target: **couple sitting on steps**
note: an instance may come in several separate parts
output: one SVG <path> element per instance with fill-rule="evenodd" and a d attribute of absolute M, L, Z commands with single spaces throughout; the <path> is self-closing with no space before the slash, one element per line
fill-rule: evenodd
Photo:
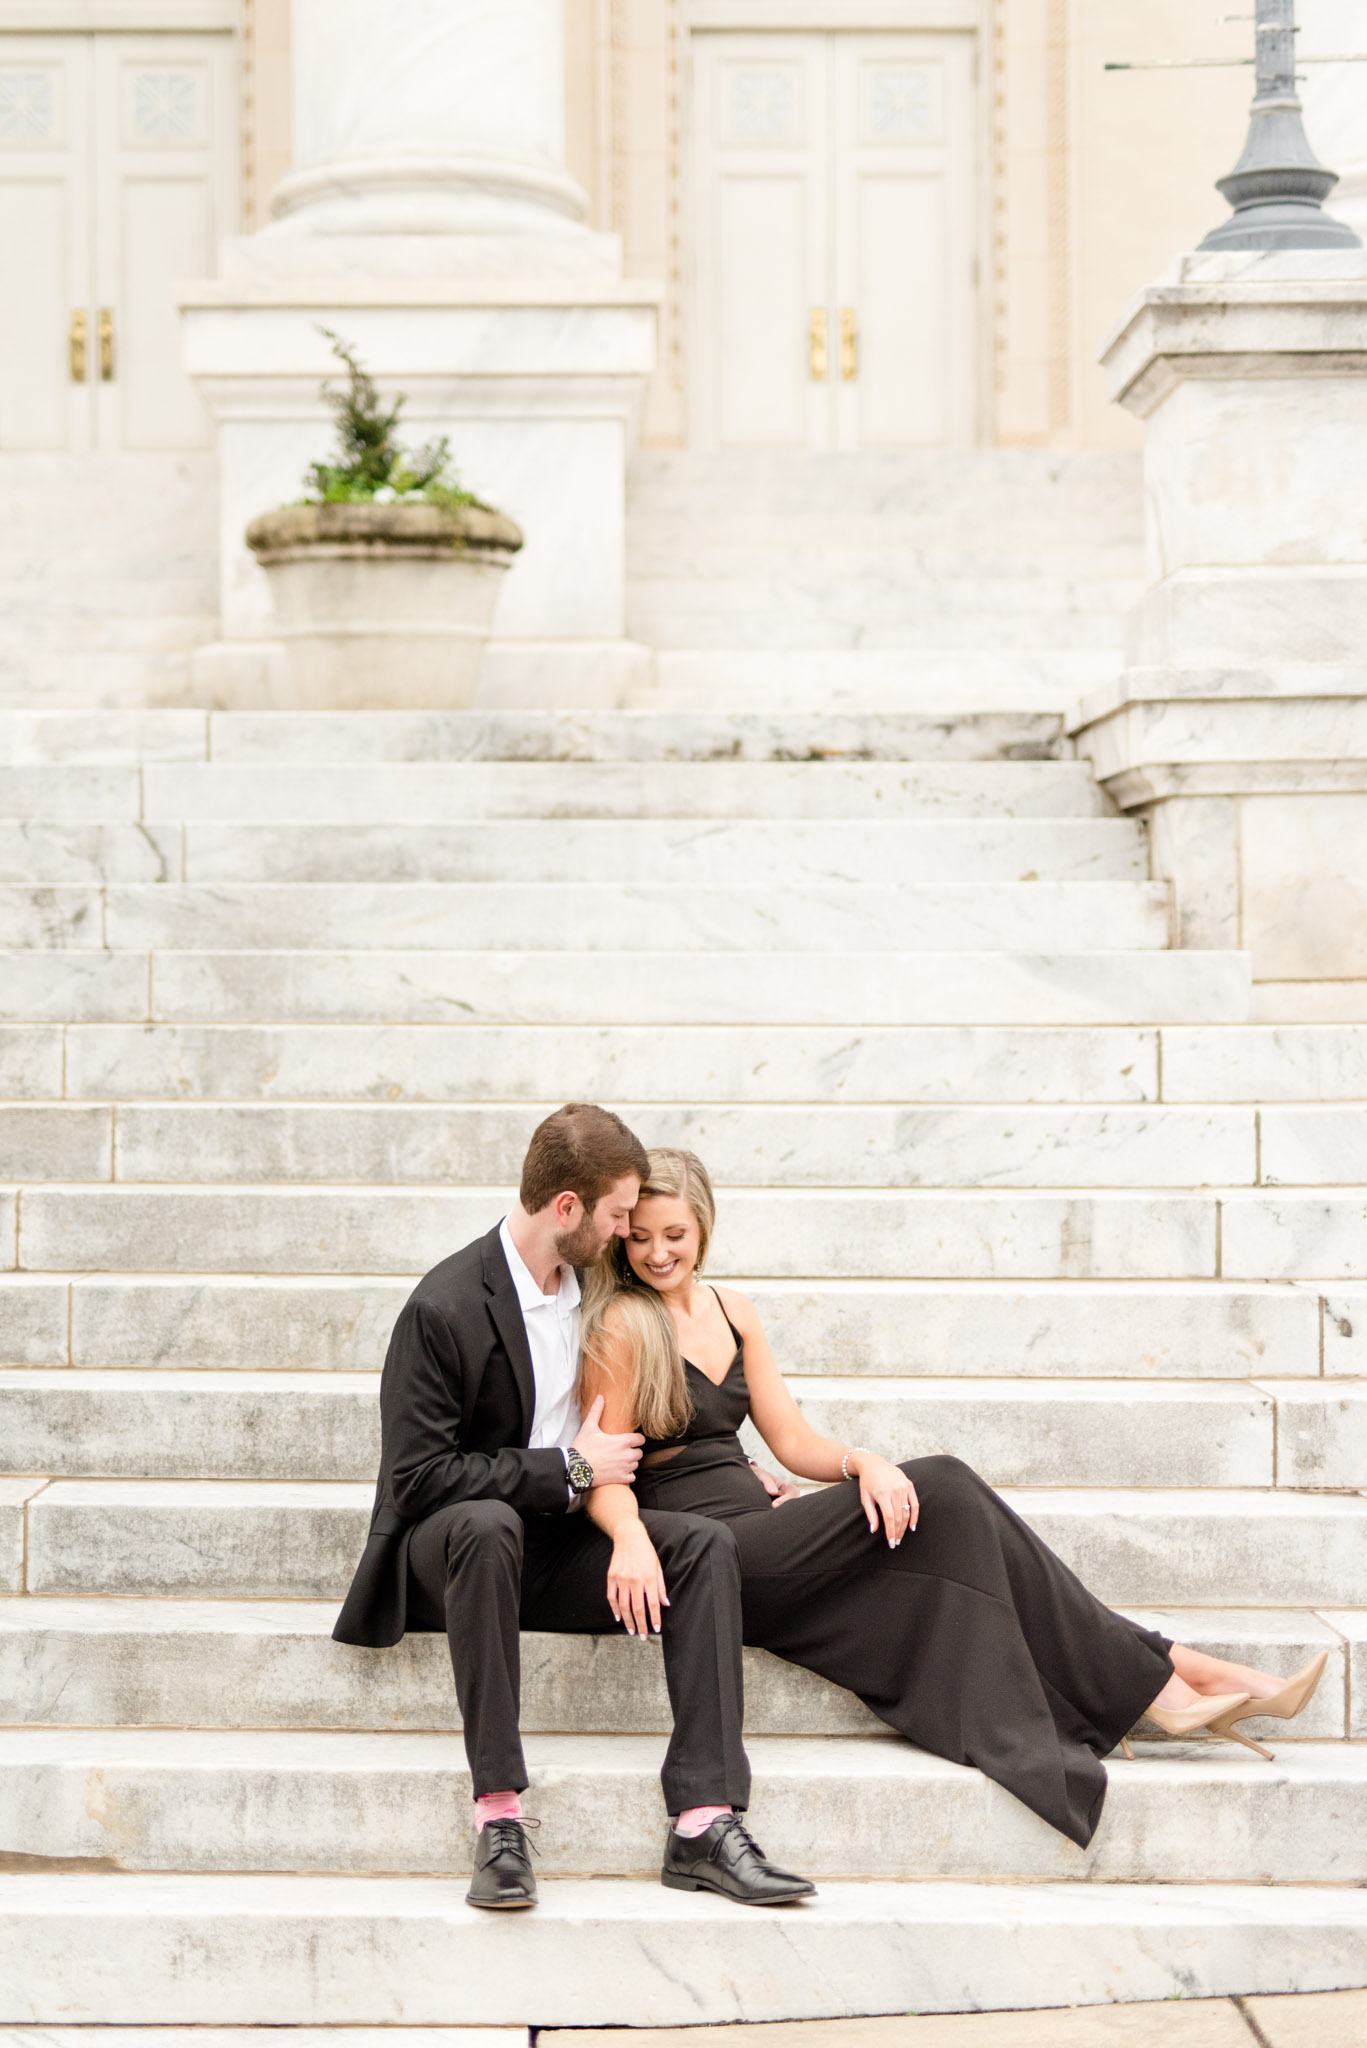
<path fill-rule="evenodd" d="M 519 1630 L 660 1635 L 674 1725 L 661 1776 L 668 1815 L 662 1882 L 757 1905 L 810 1896 L 814 1886 L 768 1861 L 743 1824 L 751 1776 L 743 1744 L 742 1643 L 756 1644 L 848 1688 L 893 1729 L 933 1754 L 977 1767 L 1080 1846 L 1096 1831 L 1107 1784 L 1101 1763 L 1143 1712 L 1173 1735 L 1208 1728 L 1241 1741 L 1240 1719 L 1298 1712 L 1318 1683 L 1323 1656 L 1291 1683 L 1178 1646 L 1108 1610 L 976 1473 L 951 1456 L 896 1463 L 812 1431 L 783 1382 L 752 1304 L 701 1279 L 713 1223 L 713 1191 L 701 1162 L 685 1151 L 646 1151 L 618 1117 L 591 1104 L 568 1104 L 538 1126 L 525 1159 L 518 1204 L 496 1229 L 441 1263 L 415 1288 L 394 1329 L 381 1383 L 382 1462 L 369 1540 L 334 1633 L 341 1642 L 388 1647 L 412 1629 L 447 1633 L 475 1798 L 476 1858 L 469 1903 L 498 1909 L 531 1906 L 537 1895 L 519 1796 L 528 1783 L 519 1734 Z M 748 1413 L 781 1465 L 825 1487 L 802 1495 L 749 1464 L 736 1434 Z"/>

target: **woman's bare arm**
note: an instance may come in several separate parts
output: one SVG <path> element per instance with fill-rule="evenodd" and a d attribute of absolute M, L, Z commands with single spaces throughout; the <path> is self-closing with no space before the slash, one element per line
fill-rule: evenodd
<path fill-rule="evenodd" d="M 868 1450 L 846 1447 L 817 1433 L 804 1419 L 777 1366 L 757 1312 L 747 1298 L 728 1289 L 717 1293 L 742 1338 L 751 1416 L 770 1450 L 784 1467 L 804 1478 L 832 1483 L 848 1476 L 857 1480 L 870 1529 L 876 1533 L 881 1516 L 890 1546 L 895 1548 L 908 1528 L 915 1530 L 920 1508 L 911 1482 L 898 1466 Z"/>

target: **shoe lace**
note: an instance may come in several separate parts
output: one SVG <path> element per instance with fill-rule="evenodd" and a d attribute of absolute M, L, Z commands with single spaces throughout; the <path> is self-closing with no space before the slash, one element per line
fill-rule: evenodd
<path fill-rule="evenodd" d="M 738 1851 L 750 1850 L 761 1862 L 766 1860 L 762 1851 L 738 1814 L 733 1814 L 722 1821 L 716 1839 L 708 1853 L 708 1860 L 717 1862 L 723 1849 L 730 1840 Z"/>
<path fill-rule="evenodd" d="M 489 1821 L 482 1832 L 492 1837 L 491 1854 L 496 1857 L 506 1849 L 515 1851 L 525 1846 L 539 1856 L 539 1849 L 529 1832 L 538 1830 L 541 1824 L 539 1819 L 525 1818 L 521 1819 L 503 1818 Z"/>

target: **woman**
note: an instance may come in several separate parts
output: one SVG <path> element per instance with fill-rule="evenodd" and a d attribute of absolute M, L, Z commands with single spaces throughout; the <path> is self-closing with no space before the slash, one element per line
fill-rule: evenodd
<path fill-rule="evenodd" d="M 1255 1713 L 1288 1718 L 1310 1699 L 1326 1660 L 1322 1655 L 1291 1683 L 1176 1645 L 1105 1608 L 978 1475 L 954 1457 L 931 1456 L 896 1465 L 866 1449 L 833 1443 L 807 1425 L 780 1375 L 752 1303 L 700 1280 L 714 1221 L 713 1191 L 702 1163 L 690 1152 L 655 1149 L 628 1236 L 590 1276 L 584 1300 L 582 1402 L 604 1397 L 603 1428 L 641 1431 L 647 1440 L 634 1488 L 595 1489 L 594 1514 L 615 1536 L 608 1598 L 628 1631 L 644 1634 L 667 1596 L 637 1506 L 694 1512 L 729 1522 L 741 1550 L 746 1640 L 848 1687 L 890 1726 L 930 1752 L 980 1769 L 1083 1848 L 1096 1830 L 1107 1786 L 1101 1762 L 1143 1713 L 1174 1736 L 1206 1728 L 1257 1748 L 1235 1725 Z M 771 1502 L 736 1435 L 748 1412 L 779 1463 L 806 1479 L 832 1482 L 819 1491 Z"/>

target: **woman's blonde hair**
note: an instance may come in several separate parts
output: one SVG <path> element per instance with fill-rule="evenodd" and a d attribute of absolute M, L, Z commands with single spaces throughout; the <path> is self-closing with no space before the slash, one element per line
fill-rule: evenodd
<path fill-rule="evenodd" d="M 677 1332 L 663 1297 L 638 1279 L 627 1258 L 625 1241 L 614 1237 L 604 1258 L 588 1272 L 583 1296 L 581 1398 L 589 1369 L 617 1378 L 609 1359 L 624 1336 L 630 1356 L 629 1411 L 633 1427 L 655 1441 L 668 1441 L 683 1434 L 693 1414 Z M 692 1151 L 659 1147 L 648 1152 L 649 1172 L 640 1189 L 640 1198 L 663 1197 L 685 1200 L 698 1224 L 699 1242 L 696 1272 L 703 1269 L 715 1222 L 715 1201 L 708 1171 Z M 605 1325 L 611 1311 L 611 1331 Z"/>

